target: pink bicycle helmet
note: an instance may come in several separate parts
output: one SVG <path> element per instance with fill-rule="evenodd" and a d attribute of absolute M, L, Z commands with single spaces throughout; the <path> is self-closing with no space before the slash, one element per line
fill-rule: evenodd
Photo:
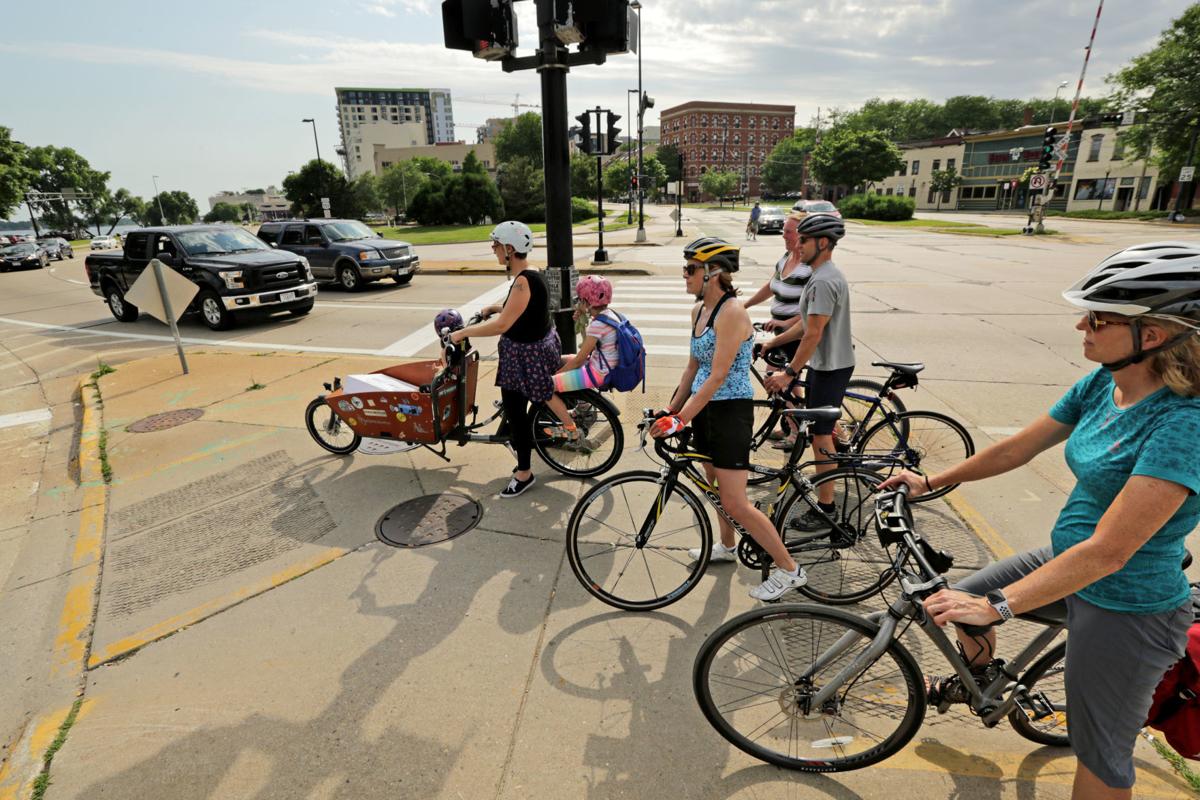
<path fill-rule="evenodd" d="M 593 275 L 588 275 L 579 279 L 576 288 L 576 294 L 578 298 L 592 307 L 602 307 L 610 304 L 613 292 L 611 283 L 604 277 Z"/>

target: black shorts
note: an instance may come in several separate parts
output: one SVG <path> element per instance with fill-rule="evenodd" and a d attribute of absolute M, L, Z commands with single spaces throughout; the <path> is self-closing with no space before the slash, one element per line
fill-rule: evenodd
<path fill-rule="evenodd" d="M 692 421 L 692 446 L 697 452 L 710 456 L 714 466 L 721 469 L 748 470 L 750 466 L 749 459 L 750 445 L 753 434 L 754 405 L 751 399 L 711 400 Z"/>
<path fill-rule="evenodd" d="M 805 408 L 815 408 L 827 406 L 841 407 L 845 392 L 854 370 L 853 366 L 845 368 L 827 371 L 808 369 L 805 392 Z M 813 423 L 809 432 L 814 435 L 828 435 L 833 433 L 836 421 Z"/>

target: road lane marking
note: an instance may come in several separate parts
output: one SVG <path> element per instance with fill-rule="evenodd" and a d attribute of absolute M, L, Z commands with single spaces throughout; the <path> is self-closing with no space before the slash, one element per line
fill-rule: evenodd
<path fill-rule="evenodd" d="M 1024 428 L 1018 427 L 999 427 L 981 426 L 980 430 L 992 436 L 1010 436 L 1018 433 Z"/>
<path fill-rule="evenodd" d="M 439 341 L 438 335 L 433 331 L 432 319 L 426 324 L 422 325 L 419 329 L 396 341 L 379 351 L 379 355 L 387 356 L 410 357 Z M 506 279 L 496 286 L 464 304 L 457 307 L 464 320 L 479 311 L 485 306 L 495 304 L 508 293 L 509 283 Z"/>
<path fill-rule="evenodd" d="M 0 415 L 0 429 L 17 426 L 47 422 L 51 419 L 51 412 L 49 408 L 43 408 L 34 410 Z"/>

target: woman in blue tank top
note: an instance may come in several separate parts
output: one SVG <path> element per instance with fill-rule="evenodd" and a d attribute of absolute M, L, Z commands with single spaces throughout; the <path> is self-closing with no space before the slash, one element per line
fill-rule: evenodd
<path fill-rule="evenodd" d="M 693 311 L 689 362 L 667 408 L 652 430 L 655 437 L 675 434 L 691 423 L 693 449 L 712 458 L 704 465 L 710 482 L 716 483 L 722 506 L 772 558 L 776 566 L 764 583 L 749 592 L 756 599 L 773 600 L 805 583 L 807 578 L 786 549 L 770 520 L 749 501 L 746 491 L 753 424 L 753 388 L 750 381 L 753 329 L 747 310 L 736 299 L 732 278 L 739 265 L 739 248 L 719 239 L 703 238 L 683 249 L 687 263 L 684 269 L 687 291 L 701 301 Z M 737 545 L 733 528 L 720 516 L 720 541 L 713 544 L 710 561 L 734 562 Z M 689 554 L 697 560 L 703 553 L 698 548 Z"/>

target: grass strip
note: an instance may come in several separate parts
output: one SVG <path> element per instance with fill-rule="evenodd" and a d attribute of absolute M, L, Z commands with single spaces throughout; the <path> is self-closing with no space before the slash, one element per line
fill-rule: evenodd
<path fill-rule="evenodd" d="M 870 226 L 932 228 L 979 228 L 986 227 L 978 223 L 963 222 L 950 220 L 936 220 L 915 218 L 906 220 L 880 220 L 860 218 L 851 218 L 853 222 Z"/>
<path fill-rule="evenodd" d="M 442 226 L 420 226 L 378 227 L 374 229 L 386 239 L 400 239 L 415 245 L 445 244 L 487 241 L 494 225 L 444 225 Z M 541 233 L 545 231 L 545 223 L 534 223 L 529 226 L 534 233 Z"/>
<path fill-rule="evenodd" d="M 52 762 L 56 754 L 66 742 L 67 736 L 77 717 L 83 701 L 82 697 L 75 700 L 67 716 L 62 723 L 54 740 L 43 757 L 43 763 L 42 770 L 33 783 L 31 798 L 35 800 L 43 800 L 45 793 L 51 782 L 50 773 Z"/>
<path fill-rule="evenodd" d="M 1160 756 L 1170 764 L 1174 769 L 1189 785 L 1195 793 L 1200 794 L 1200 774 L 1193 770 L 1184 758 L 1156 737 L 1143 731 L 1143 736 L 1148 739 Z"/>

